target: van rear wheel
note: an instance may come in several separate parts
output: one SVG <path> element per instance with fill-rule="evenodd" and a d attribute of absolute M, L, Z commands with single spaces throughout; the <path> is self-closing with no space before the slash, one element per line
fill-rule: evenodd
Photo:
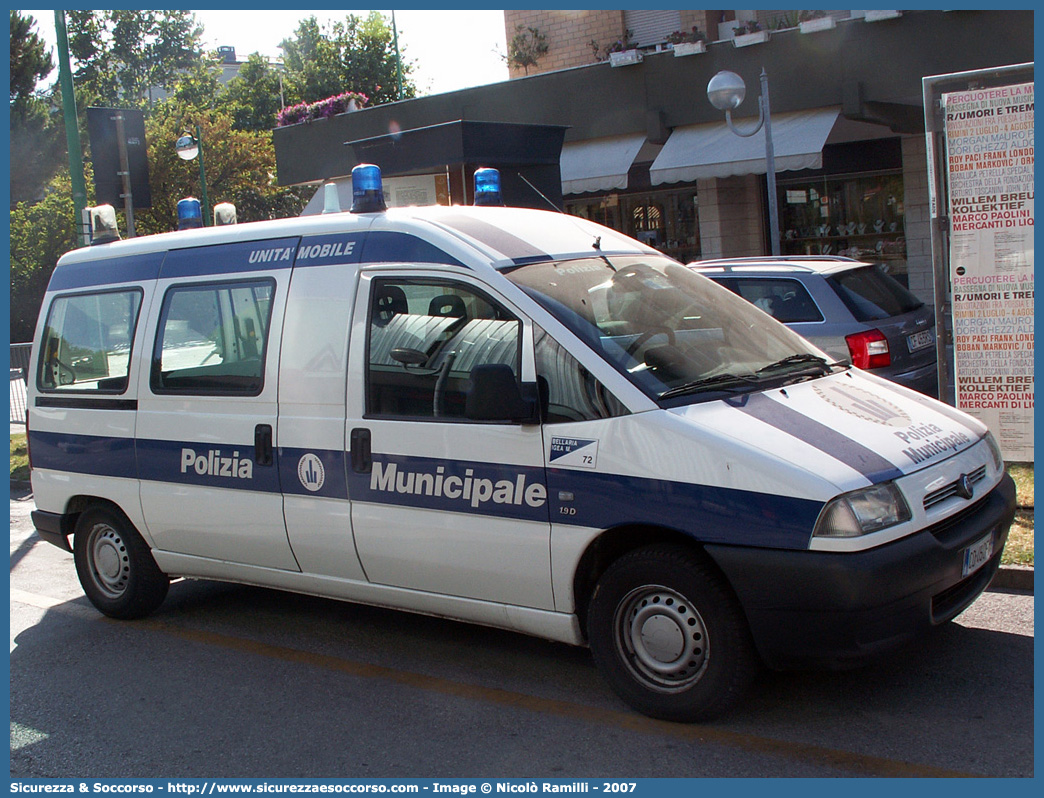
<path fill-rule="evenodd" d="M 74 559 L 78 576 L 85 593 L 94 606 L 105 615 L 121 619 L 141 618 L 153 612 L 163 601 L 169 588 L 169 578 L 157 566 L 148 546 L 133 526 L 120 514 L 106 508 L 93 508 L 81 513 L 74 532 Z"/>
<path fill-rule="evenodd" d="M 658 545 L 631 551 L 612 564 L 598 581 L 589 606 L 588 623 L 589 641 L 594 659 L 609 683 L 622 699 L 642 713 L 660 719 L 684 722 L 706 720 L 721 714 L 738 700 L 756 674 L 757 662 L 746 621 L 727 584 L 714 567 L 694 551 L 679 545 Z"/>

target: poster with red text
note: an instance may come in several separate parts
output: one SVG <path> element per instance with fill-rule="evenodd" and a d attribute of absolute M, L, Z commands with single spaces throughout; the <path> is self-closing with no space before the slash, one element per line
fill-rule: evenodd
<path fill-rule="evenodd" d="M 1034 84 L 1029 83 L 944 94 L 950 217 L 950 272 L 952 292 L 956 406 L 980 419 L 992 429 L 1008 461 L 1033 461 L 1034 353 Z"/>

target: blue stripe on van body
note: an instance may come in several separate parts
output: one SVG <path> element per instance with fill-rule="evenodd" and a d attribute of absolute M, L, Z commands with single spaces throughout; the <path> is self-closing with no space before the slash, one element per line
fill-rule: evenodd
<path fill-rule="evenodd" d="M 254 462 L 254 443 L 208 443 L 139 439 L 136 443 L 140 476 L 142 480 L 209 487 L 276 493 L 280 492 L 278 465 L 261 466 Z M 277 460 L 275 451 L 272 456 Z"/>
<path fill-rule="evenodd" d="M 571 469 L 547 469 L 538 467 L 374 454 L 373 472 L 361 475 L 348 470 L 348 487 L 344 486 L 348 452 L 280 447 L 276 453 L 277 466 L 262 467 L 253 462 L 253 444 L 199 443 L 105 437 L 29 431 L 35 468 L 229 489 L 279 493 L 281 484 L 287 494 L 347 499 L 372 503 L 471 514 L 607 529 L 628 524 L 655 525 L 678 530 L 702 542 L 784 549 L 805 549 L 823 504 L 818 501 L 719 487 Z M 303 454 L 317 454 L 326 470 L 323 487 L 317 492 L 306 490 L 297 472 Z M 559 500 L 559 491 L 573 494 L 572 501 Z M 244 462 L 250 462 L 249 477 L 243 476 Z"/>
<path fill-rule="evenodd" d="M 160 271 L 160 278 L 171 278 L 205 276 L 220 276 L 237 273 L 286 269 L 292 268 L 300 239 L 296 237 L 261 240 L 169 250 Z"/>
<path fill-rule="evenodd" d="M 130 438 L 35 431 L 30 429 L 29 440 L 34 468 L 53 470 L 132 479 L 137 477 L 137 470 L 134 439 Z"/>
<path fill-rule="evenodd" d="M 824 505 L 820 501 L 729 488 L 581 470 L 549 468 L 548 482 L 552 522 L 604 529 L 630 524 L 658 526 L 682 532 L 701 542 L 780 549 L 807 549 L 816 520 Z M 572 494 L 572 501 L 560 501 L 560 492 Z"/>
<path fill-rule="evenodd" d="M 340 499 L 344 500 L 348 498 L 348 490 L 345 471 L 346 453 L 338 450 L 327 450 L 312 448 L 306 449 L 290 447 L 278 447 L 278 454 L 281 484 L 284 494 Z M 302 480 L 302 458 L 310 454 L 319 458 L 323 469 L 322 485 L 316 490 L 309 489 Z"/>
<path fill-rule="evenodd" d="M 335 263 L 389 263 L 393 262 L 428 263 L 463 266 L 462 262 L 438 247 L 411 234 L 386 231 L 375 231 L 366 233 L 350 233 L 262 240 L 176 249 L 139 255 L 118 256 L 62 265 L 53 272 L 48 288 L 51 292 L 125 283 L 139 283 L 162 278 L 211 276 L 324 265 Z"/>
<path fill-rule="evenodd" d="M 349 468 L 349 496 L 354 501 L 418 508 L 446 512 L 465 513 L 548 523 L 548 507 L 543 466 L 526 466 L 373 453 L 371 472 L 358 474 Z"/>
<path fill-rule="evenodd" d="M 388 231 L 369 231 L 364 238 L 360 260 L 364 263 L 430 263 L 457 266 L 465 266 L 462 262 L 438 247 L 414 235 Z"/>
<path fill-rule="evenodd" d="M 746 414 L 789 434 L 840 461 L 862 474 L 872 483 L 876 483 L 896 479 L 905 475 L 896 465 L 877 453 L 837 431 L 762 394 L 750 394 L 739 398 L 725 400 L 728 404 Z"/>
<path fill-rule="evenodd" d="M 438 222 L 475 241 L 502 255 L 517 265 L 525 263 L 548 261 L 552 259 L 551 255 L 527 241 L 487 221 L 465 215 L 441 217 Z"/>
<path fill-rule="evenodd" d="M 166 253 L 157 252 L 147 254 L 63 264 L 53 271 L 47 290 L 51 292 L 98 286 L 150 281 L 157 278 Z"/>
<path fill-rule="evenodd" d="M 359 263 L 362 252 L 362 242 L 367 234 L 361 232 L 302 237 L 294 265 L 296 268 L 348 263 Z"/>

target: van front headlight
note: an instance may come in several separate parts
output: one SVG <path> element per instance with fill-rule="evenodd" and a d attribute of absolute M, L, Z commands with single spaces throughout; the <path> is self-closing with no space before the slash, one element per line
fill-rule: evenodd
<path fill-rule="evenodd" d="M 911 520 L 911 512 L 899 489 L 892 483 L 882 483 L 841 495 L 829 502 L 821 513 L 813 533 L 814 537 L 849 538 L 867 534 Z"/>
<path fill-rule="evenodd" d="M 985 438 L 986 442 L 991 454 L 995 468 L 999 472 L 1004 471 L 1004 462 L 1002 453 L 998 443 L 991 432 L 987 431 Z"/>

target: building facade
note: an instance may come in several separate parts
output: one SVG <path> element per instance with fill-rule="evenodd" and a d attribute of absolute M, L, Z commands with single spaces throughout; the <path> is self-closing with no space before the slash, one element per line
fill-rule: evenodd
<path fill-rule="evenodd" d="M 780 251 L 785 254 L 837 254 L 877 260 L 926 301 L 932 301 L 932 263 L 922 77 L 1033 62 L 1033 13 L 1029 11 L 977 11 L 831 12 L 802 26 L 795 11 L 505 11 L 506 38 L 533 28 L 545 38 L 549 49 L 533 68 L 514 71 L 506 82 L 381 106 L 274 132 L 279 182 L 293 184 L 343 178 L 360 159 L 350 145 L 401 130 L 416 130 L 461 120 L 565 127 L 560 163 L 561 207 L 634 236 L 685 262 L 700 259 L 761 254 L 770 252 L 764 132 L 745 139 L 733 134 L 706 97 L 707 82 L 721 69 L 738 73 L 747 85 L 747 98 L 733 114 L 738 128 L 751 128 L 758 117 L 759 74 L 768 75 L 776 173 Z M 445 171 L 452 183 L 464 184 L 472 166 L 465 158 L 459 163 L 403 169 L 399 174 Z M 704 38 L 702 52 L 683 56 L 669 42 L 695 26 Z M 624 66 L 614 66 L 606 51 L 617 41 L 638 46 Z M 752 20 L 762 35 L 743 36 Z M 466 202 L 466 186 L 450 198 Z"/>

